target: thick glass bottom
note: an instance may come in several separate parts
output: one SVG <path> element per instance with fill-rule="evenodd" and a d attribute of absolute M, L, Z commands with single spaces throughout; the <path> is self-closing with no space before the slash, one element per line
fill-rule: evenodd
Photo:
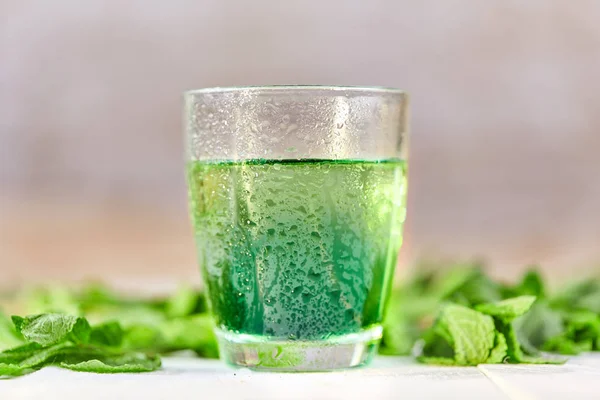
<path fill-rule="evenodd" d="M 249 368 L 255 370 L 279 372 L 326 371 L 349 368 L 368 364 L 375 354 L 382 334 L 382 326 L 375 326 L 360 332 L 339 336 L 333 336 L 325 340 L 313 341 L 306 341 L 296 340 L 292 341 L 280 340 L 273 340 L 267 337 L 235 333 L 218 329 L 216 331 L 218 339 L 221 357 L 227 363 L 236 366 Z"/>

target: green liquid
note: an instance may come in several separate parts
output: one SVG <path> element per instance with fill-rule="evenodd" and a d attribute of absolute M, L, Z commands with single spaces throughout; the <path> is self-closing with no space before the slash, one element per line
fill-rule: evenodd
<path fill-rule="evenodd" d="M 369 161 L 351 160 L 307 160 L 253 160 L 241 162 L 192 162 L 188 167 L 189 199 L 197 246 L 198 259 L 208 291 L 210 304 L 218 326 L 222 329 L 239 333 L 285 339 L 322 340 L 331 336 L 358 332 L 381 322 L 402 236 L 402 225 L 405 215 L 406 174 L 404 161 L 398 160 Z"/>

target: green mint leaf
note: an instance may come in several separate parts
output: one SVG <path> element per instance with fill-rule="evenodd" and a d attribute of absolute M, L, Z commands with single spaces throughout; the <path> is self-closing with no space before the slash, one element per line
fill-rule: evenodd
<path fill-rule="evenodd" d="M 455 354 L 454 357 L 458 364 L 467 365 L 476 365 L 485 361 L 489 353 L 493 346 L 495 333 L 494 326 L 492 319 L 476 311 L 464 307 L 456 306 L 447 306 L 443 312 L 441 321 L 442 325 L 446 326 L 447 331 L 453 340 L 453 345 Z"/>
<path fill-rule="evenodd" d="M 480 304 L 475 307 L 476 310 L 504 321 L 510 321 L 524 314 L 529 310 L 536 299 L 534 296 L 520 296 L 518 297 L 512 298 L 493 303 L 488 303 Z"/>
<path fill-rule="evenodd" d="M 485 363 L 490 364 L 494 364 L 503 363 L 507 355 L 508 348 L 507 344 L 506 339 L 502 333 L 496 332 L 495 336 L 494 347 L 491 351 L 489 356 Z"/>
<path fill-rule="evenodd" d="M 542 278 L 539 272 L 535 269 L 530 269 L 532 270 L 527 271 L 523 278 L 521 282 L 516 289 L 518 295 L 527 295 L 534 296 L 537 298 L 541 298 L 545 297 L 545 286 Z"/>
<path fill-rule="evenodd" d="M 63 353 L 65 349 L 74 346 L 68 342 L 64 342 L 40 349 L 29 357 L 21 361 L 19 364 L 20 367 L 26 369 L 39 368 L 43 367 L 47 363 L 51 363 L 53 359 L 57 357 Z"/>
<path fill-rule="evenodd" d="M 561 292 L 551 299 L 551 306 L 556 309 L 562 309 L 567 311 L 586 310 L 600 315 L 600 279 L 588 279 L 571 285 L 567 287 Z"/>
<path fill-rule="evenodd" d="M 384 322 L 383 338 L 379 350 L 380 354 L 393 355 L 410 355 L 413 346 L 421 334 L 421 330 L 417 320 L 413 320 L 409 318 L 400 310 L 393 310 L 392 304 L 389 304 L 387 316 Z"/>
<path fill-rule="evenodd" d="M 14 348 L 12 349 L 6 350 L 0 353 L 0 363 L 9 364 L 14 364 L 19 363 L 24 360 L 32 356 L 39 351 L 42 347 L 37 343 L 31 342 Z"/>
<path fill-rule="evenodd" d="M 112 347 L 119 347 L 123 344 L 124 332 L 119 323 L 115 321 L 110 321 L 94 326 L 92 329 L 90 334 L 89 343 L 92 344 L 107 346 Z"/>
<path fill-rule="evenodd" d="M 578 305 L 581 309 L 589 311 L 600 315 L 600 290 L 597 291 L 587 294 L 580 299 Z"/>
<path fill-rule="evenodd" d="M 538 352 L 550 338 L 561 335 L 565 330 L 562 316 L 558 311 L 552 310 L 546 300 L 537 300 L 526 314 L 514 320 L 514 327 L 519 342 L 524 351 L 528 354 L 533 355 L 537 354 Z"/>
<path fill-rule="evenodd" d="M 505 338 L 507 346 L 507 361 L 511 363 L 518 363 L 523 362 L 524 355 L 522 350 L 512 323 L 503 321 L 496 320 L 496 326 L 498 330 Z"/>
<path fill-rule="evenodd" d="M 564 354 L 575 355 L 582 352 L 591 351 L 597 348 L 596 344 L 600 335 L 600 316 L 590 311 L 572 311 L 564 317 L 566 326 L 563 332 L 555 336 L 548 339 L 543 346 L 543 350 Z"/>
<path fill-rule="evenodd" d="M 43 346 L 47 346 L 59 343 L 65 340 L 70 340 L 76 343 L 85 343 L 89 338 L 91 329 L 89 324 L 85 318 L 61 314 L 39 314 L 30 316 L 24 318 L 16 316 L 12 316 L 13 322 L 18 332 L 24 336 L 27 341 L 35 342 Z"/>
<path fill-rule="evenodd" d="M 28 370 L 23 368 L 22 369 L 19 365 L 13 364 L 8 364 L 0 363 L 0 377 L 7 376 L 18 376 L 23 375 L 31 371 Z"/>
<path fill-rule="evenodd" d="M 591 351 L 593 348 L 593 340 L 584 340 L 576 341 L 569 338 L 564 335 L 560 335 L 549 339 L 544 345 L 543 350 L 551 352 L 556 353 L 567 355 L 577 355 L 583 352 Z"/>
<path fill-rule="evenodd" d="M 184 317 L 194 313 L 198 307 L 198 303 L 202 301 L 201 297 L 197 291 L 191 287 L 187 286 L 183 286 L 176 291 L 167 301 L 165 305 L 165 313 L 168 318 Z"/>
<path fill-rule="evenodd" d="M 600 315 L 589 311 L 578 311 L 570 314 L 566 319 L 567 329 L 566 327 L 567 335 L 575 341 L 590 341 L 593 343 L 600 335 Z"/>
<path fill-rule="evenodd" d="M 135 324 L 124 329 L 124 336 L 122 345 L 122 349 L 148 351 L 160 351 L 159 347 L 162 342 L 161 335 L 157 327 L 143 324 Z"/>
<path fill-rule="evenodd" d="M 454 304 L 449 304 L 443 307 L 432 329 L 427 332 L 424 336 L 425 343 L 423 349 L 422 356 L 426 358 L 448 358 L 447 348 L 451 348 L 453 353 L 452 358 L 455 365 L 476 365 L 484 362 L 488 359 L 490 352 L 494 346 L 495 335 L 494 320 L 489 316 L 466 307 Z"/>
<path fill-rule="evenodd" d="M 60 362 L 58 366 L 75 371 L 99 373 L 135 373 L 155 371 L 161 367 L 161 359 L 157 356 L 151 356 L 139 353 L 130 353 L 121 355 L 104 355 L 97 358 L 79 362 L 67 361 Z"/>
<path fill-rule="evenodd" d="M 462 272 L 468 274 L 464 283 L 453 292 L 443 298 L 449 301 L 467 306 L 472 306 L 478 304 L 498 301 L 502 299 L 502 286 L 497 283 L 484 274 L 481 266 L 475 266 L 468 272 Z"/>
<path fill-rule="evenodd" d="M 538 354 L 533 356 L 524 354 L 518 339 L 513 323 L 504 321 L 496 318 L 496 327 L 501 334 L 503 334 L 506 339 L 507 349 L 506 351 L 507 355 L 506 361 L 510 363 L 548 364 L 563 364 L 567 360 L 563 358 L 559 358 L 547 355 Z"/>
<path fill-rule="evenodd" d="M 23 343 L 23 337 L 19 334 L 17 332 L 13 324 L 10 319 L 5 316 L 1 311 L 0 314 L 0 351 L 18 346 Z"/>
<path fill-rule="evenodd" d="M 218 358 L 218 350 L 212 318 L 208 315 L 204 314 L 170 320 L 164 322 L 159 326 L 159 330 L 164 350 L 169 351 L 188 349 L 192 349 L 198 354 L 211 358 Z"/>

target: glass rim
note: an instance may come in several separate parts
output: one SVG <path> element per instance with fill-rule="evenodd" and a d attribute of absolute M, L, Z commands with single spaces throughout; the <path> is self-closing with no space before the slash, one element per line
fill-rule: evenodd
<path fill-rule="evenodd" d="M 381 86 L 357 86 L 335 85 L 252 85 L 248 86 L 222 86 L 185 90 L 182 95 L 186 96 L 208 94 L 227 93 L 242 92 L 246 91 L 251 92 L 266 92 L 282 90 L 284 91 L 288 90 L 292 92 L 311 91 L 323 90 L 333 92 L 358 92 L 378 94 L 391 94 L 408 96 L 410 94 L 407 91 L 397 88 Z"/>

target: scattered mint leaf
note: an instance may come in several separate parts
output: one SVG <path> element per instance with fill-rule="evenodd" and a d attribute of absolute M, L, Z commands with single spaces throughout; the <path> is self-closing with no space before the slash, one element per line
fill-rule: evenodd
<path fill-rule="evenodd" d="M 506 351 L 507 355 L 506 361 L 512 363 L 518 363 L 523 362 L 524 358 L 524 354 L 522 350 L 514 329 L 514 328 L 510 322 L 502 321 L 496 321 L 496 327 L 498 332 L 504 336 L 506 341 L 507 347 Z"/>
<path fill-rule="evenodd" d="M 24 336 L 27 341 L 37 343 L 43 346 L 59 343 L 67 339 L 77 343 L 84 343 L 88 341 L 91 330 L 90 326 L 85 318 L 61 314 L 38 314 L 23 318 L 18 316 L 13 316 L 12 319 L 18 332 Z"/>
<path fill-rule="evenodd" d="M 524 275 L 519 283 L 513 286 L 505 285 L 503 291 L 503 298 L 510 298 L 525 295 L 535 296 L 536 298 L 541 299 L 546 297 L 546 289 L 545 284 L 541 275 L 537 269 L 537 267 L 531 267 Z"/>
<path fill-rule="evenodd" d="M 597 344 L 600 337 L 600 316 L 590 311 L 576 311 L 569 314 L 564 317 L 566 327 L 562 333 L 548 339 L 543 345 L 543 350 L 565 354 L 574 355 L 587 351 L 598 350 Z"/>
<path fill-rule="evenodd" d="M 0 351 L 11 348 L 15 347 L 23 343 L 23 339 L 21 335 L 17 333 L 16 329 L 10 319 L 5 316 L 1 311 L 0 313 Z"/>
<path fill-rule="evenodd" d="M 561 336 L 551 337 L 548 341 L 544 343 L 543 350 L 556 353 L 568 355 L 577 355 L 583 352 L 591 351 L 593 348 L 593 342 L 590 340 L 584 340 L 576 341 L 562 335 Z"/>
<path fill-rule="evenodd" d="M 477 308 L 494 316 L 494 320 L 496 329 L 499 334 L 503 335 L 506 341 L 506 356 L 505 361 L 512 363 L 558 364 L 566 362 L 566 360 L 547 357 L 540 354 L 530 355 L 525 354 L 518 339 L 513 322 L 514 319 L 526 313 L 536 298 L 532 296 L 521 296 L 513 299 L 509 299 L 492 304 L 488 304 L 482 305 Z"/>
<path fill-rule="evenodd" d="M 424 338 L 425 342 L 421 359 L 426 359 L 430 362 L 440 358 L 448 358 L 454 361 L 454 365 L 476 365 L 484 362 L 489 358 L 490 352 L 494 348 L 495 332 L 493 319 L 489 316 L 469 308 L 454 304 L 448 304 L 442 308 L 434 326 Z M 447 350 L 449 346 L 453 352 L 452 356 L 448 357 Z"/>
<path fill-rule="evenodd" d="M 11 364 L 15 364 L 19 363 L 24 360 L 31 357 L 39 351 L 42 347 L 38 343 L 30 342 L 14 348 L 6 350 L 0 353 L 0 363 Z"/>
<path fill-rule="evenodd" d="M 494 347 L 491 351 L 489 356 L 485 363 L 490 364 L 494 364 L 503 363 L 507 356 L 508 346 L 505 338 L 503 334 L 497 331 L 495 335 Z"/>
<path fill-rule="evenodd" d="M 452 293 L 448 294 L 444 299 L 450 301 L 467 306 L 472 306 L 478 304 L 498 301 L 502 299 L 502 285 L 485 275 L 481 266 L 476 265 L 467 270 L 464 273 L 468 279 Z"/>
<path fill-rule="evenodd" d="M 551 307 L 564 310 L 568 312 L 577 310 L 582 311 L 589 311 L 600 315 L 600 279 L 588 279 L 568 286 L 551 299 Z"/>
<path fill-rule="evenodd" d="M 181 286 L 171 297 L 167 299 L 165 306 L 165 312 L 166 316 L 171 318 L 184 317 L 200 311 L 203 307 L 202 302 L 203 302 L 203 298 L 199 292 L 188 286 Z"/>
<path fill-rule="evenodd" d="M 72 344 L 68 342 L 64 342 L 62 343 L 54 344 L 54 345 L 40 349 L 34 353 L 29 357 L 21 361 L 18 365 L 23 369 L 38 369 L 42 367 L 47 362 L 58 356 L 66 349 L 72 346 Z"/>
<path fill-rule="evenodd" d="M 164 349 L 163 351 L 186 349 L 192 349 L 198 354 L 210 358 L 218 358 L 218 350 L 214 333 L 212 317 L 206 314 L 180 318 L 178 318 L 166 321 L 159 326 L 159 330 Z"/>
<path fill-rule="evenodd" d="M 94 359 L 78 362 L 74 362 L 64 361 L 58 364 L 61 367 L 75 371 L 101 373 L 131 373 L 148 372 L 156 370 L 161 367 L 161 359 L 157 356 L 150 356 L 143 354 L 132 353 L 118 356 L 104 356 Z"/>
<path fill-rule="evenodd" d="M 8 364 L 0 363 L 0 377 L 5 376 L 18 376 L 23 375 L 31 371 L 24 369 L 19 366 L 15 364 Z"/>
<path fill-rule="evenodd" d="M 563 318 L 559 312 L 551 309 L 546 300 L 537 300 L 526 314 L 514 320 L 514 326 L 518 340 L 525 352 L 531 355 L 537 354 L 542 347 L 550 338 L 562 334 L 564 330 Z"/>
<path fill-rule="evenodd" d="M 26 317 L 13 316 L 16 331 L 22 334 L 27 343 L 5 351 L 0 352 L 0 376 L 17 376 L 36 371 L 46 366 L 55 365 L 75 370 L 106 373 L 127 372 L 143 372 L 155 370 L 160 367 L 160 358 L 155 355 L 150 355 L 140 352 L 123 351 L 119 348 L 123 338 L 123 331 L 119 323 L 114 321 L 101 324 L 92 328 L 85 318 L 60 314 L 40 314 Z"/>
<path fill-rule="evenodd" d="M 539 272 L 535 269 L 530 269 L 532 270 L 527 271 L 523 278 L 521 282 L 516 289 L 518 295 L 527 295 L 534 296 L 539 299 L 545 297 L 546 293 L 545 285 L 541 276 Z"/>
<path fill-rule="evenodd" d="M 156 351 L 159 345 L 162 341 L 160 333 L 156 326 L 141 324 L 136 324 L 125 328 L 122 346 L 124 349 L 135 350 L 149 350 Z"/>
<path fill-rule="evenodd" d="M 492 303 L 478 304 L 475 309 L 483 313 L 502 320 L 505 321 L 511 321 L 520 316 L 524 315 L 532 306 L 536 299 L 534 296 L 521 296 L 512 298 Z"/>
<path fill-rule="evenodd" d="M 122 344 L 124 335 L 124 331 L 119 323 L 115 321 L 110 321 L 94 326 L 91 331 L 89 341 L 92 344 L 107 346 L 112 347 L 120 347 Z"/>

